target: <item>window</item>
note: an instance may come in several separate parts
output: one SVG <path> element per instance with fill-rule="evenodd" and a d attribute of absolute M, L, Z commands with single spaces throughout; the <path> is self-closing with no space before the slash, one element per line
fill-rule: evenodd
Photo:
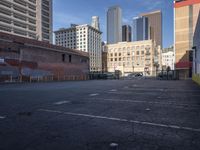
<path fill-rule="evenodd" d="M 73 56 L 69 55 L 69 63 L 73 62 L 72 61 L 72 57 Z"/>
<path fill-rule="evenodd" d="M 65 62 L 65 54 L 62 54 L 62 62 Z"/>

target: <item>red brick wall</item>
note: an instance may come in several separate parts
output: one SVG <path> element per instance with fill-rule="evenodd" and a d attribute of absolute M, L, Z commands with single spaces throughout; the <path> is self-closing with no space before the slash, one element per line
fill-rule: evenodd
<path fill-rule="evenodd" d="M 5 59 L 5 61 L 7 65 L 17 67 L 28 68 L 38 70 L 50 71 L 53 75 L 58 75 L 62 76 L 69 75 L 74 75 L 78 76 L 87 75 L 89 72 L 89 61 L 88 54 L 83 52 L 79 52 L 61 47 L 59 47 L 49 44 L 37 41 L 6 34 L 4 34 L 0 32 L 0 57 Z M 65 60 L 63 63 L 62 55 L 65 54 Z M 71 55 L 72 62 L 69 62 L 69 55 Z M 83 59 L 87 61 L 86 62 L 82 61 Z"/>

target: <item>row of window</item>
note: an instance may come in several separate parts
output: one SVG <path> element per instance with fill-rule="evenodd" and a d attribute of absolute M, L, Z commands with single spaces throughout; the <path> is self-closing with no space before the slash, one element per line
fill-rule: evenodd
<path fill-rule="evenodd" d="M 112 52 L 113 51 L 116 52 L 114 51 L 119 51 L 132 50 L 136 50 L 134 49 L 139 50 L 150 50 L 151 47 L 149 45 L 145 46 L 134 46 L 130 47 L 116 48 L 111 48 L 107 50 Z"/>
<path fill-rule="evenodd" d="M 128 53 L 122 52 L 124 53 L 110 53 L 110 55 L 108 52 L 108 58 L 109 56 L 112 57 L 116 56 L 114 57 L 121 56 L 123 55 L 122 54 L 124 55 L 122 56 L 129 56 L 131 55 L 131 52 L 126 52 Z M 144 51 L 139 52 L 141 51 L 136 51 L 136 55 L 144 55 Z M 132 52 L 133 57 L 135 54 L 135 52 Z"/>
<path fill-rule="evenodd" d="M 144 62 L 120 62 L 118 63 L 108 63 L 108 67 L 112 68 L 116 68 L 118 66 L 131 67 L 139 66 L 142 67 L 145 65 Z"/>
<path fill-rule="evenodd" d="M 138 61 L 142 60 L 143 62 L 144 58 L 145 57 L 125 57 L 121 58 L 122 57 L 118 58 L 112 58 L 108 59 L 112 62 L 113 61 L 132 61 L 137 60 Z M 149 58 L 148 60 L 150 60 Z M 147 59 L 146 58 L 146 60 L 147 60 Z"/>
<path fill-rule="evenodd" d="M 13 5 L 13 4 L 7 1 L 3 0 L 1 0 L 0 3 L 2 5 L 6 7 L 11 8 L 12 6 L 17 7 L 19 7 L 23 9 L 25 7 L 26 7 L 33 10 L 34 11 L 36 11 L 36 6 L 34 4 L 36 3 L 32 4 L 28 3 L 22 0 L 13 0 L 15 3 L 16 4 L 18 5 Z M 18 6 L 19 5 L 21 6 Z"/>

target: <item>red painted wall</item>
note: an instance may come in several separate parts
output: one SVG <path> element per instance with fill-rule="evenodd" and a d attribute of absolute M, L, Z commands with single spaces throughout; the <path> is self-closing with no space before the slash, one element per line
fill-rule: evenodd
<path fill-rule="evenodd" d="M 180 2 L 176 2 L 174 5 L 175 9 L 176 8 L 182 7 L 194 4 L 200 3 L 200 0 L 187 0 Z"/>

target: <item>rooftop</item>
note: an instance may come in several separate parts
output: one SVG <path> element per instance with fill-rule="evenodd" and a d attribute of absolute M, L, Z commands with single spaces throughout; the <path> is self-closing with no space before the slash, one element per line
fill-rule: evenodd
<path fill-rule="evenodd" d="M 59 46 L 47 43 L 47 42 L 40 41 L 32 39 L 22 37 L 15 35 L 10 34 L 2 32 L 0 32 L 0 40 L 13 41 L 11 42 L 18 43 L 24 45 L 29 45 L 42 48 L 50 49 L 55 51 L 59 51 L 66 52 L 76 55 L 88 57 L 88 53 L 77 50 L 72 49 Z"/>

